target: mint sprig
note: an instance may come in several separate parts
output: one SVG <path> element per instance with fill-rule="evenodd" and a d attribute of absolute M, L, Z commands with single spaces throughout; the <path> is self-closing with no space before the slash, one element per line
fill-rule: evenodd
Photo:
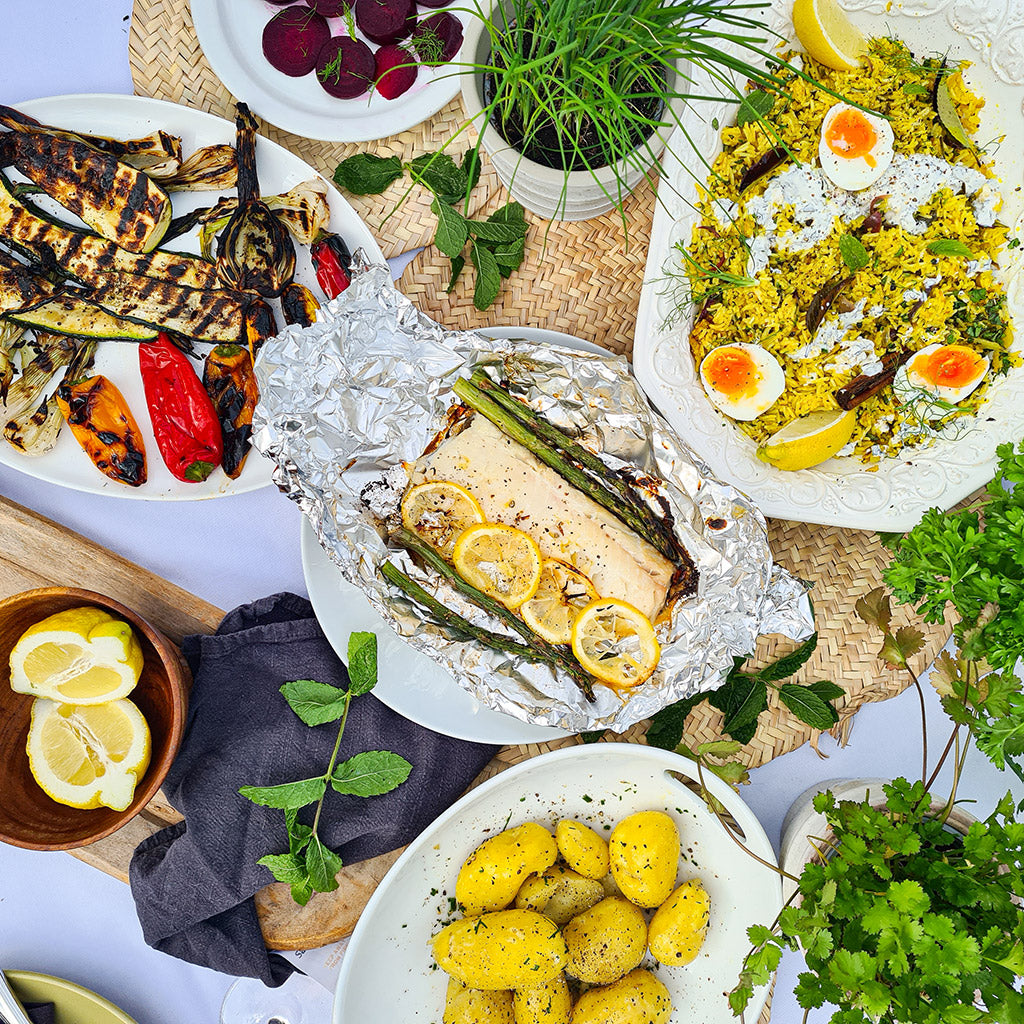
<path fill-rule="evenodd" d="M 439 220 L 433 242 L 453 264 L 447 292 L 453 291 L 468 261 L 472 263 L 476 271 L 474 306 L 482 311 L 490 307 L 500 293 L 501 283 L 520 267 L 525 257 L 525 240 L 529 228 L 522 205 L 511 201 L 484 220 L 471 219 L 467 216 L 469 195 L 478 183 L 481 167 L 478 151 L 470 149 L 459 165 L 445 152 L 424 153 L 403 164 L 398 156 L 380 157 L 369 154 L 357 154 L 341 162 L 335 170 L 334 179 L 339 186 L 355 195 L 379 194 L 407 173 L 413 181 L 434 193 L 430 208 Z"/>
<path fill-rule="evenodd" d="M 290 885 L 293 899 L 304 906 L 315 892 L 329 892 L 338 888 L 336 876 L 343 866 L 341 857 L 324 845 L 317 832 L 328 786 L 339 794 L 362 797 L 373 797 L 389 792 L 405 782 L 413 768 L 409 761 L 394 752 L 378 750 L 359 753 L 337 763 L 352 698 L 371 692 L 377 680 L 377 654 L 376 635 L 368 632 L 353 632 L 349 638 L 348 653 L 349 686 L 347 690 L 312 680 L 296 680 L 285 683 L 279 690 L 295 713 L 307 726 L 315 727 L 340 720 L 340 726 L 327 770 L 321 776 L 270 786 L 242 786 L 238 793 L 255 804 L 284 810 L 289 852 L 264 855 L 256 862 L 268 868 L 276 880 Z M 301 810 L 314 804 L 315 808 L 310 826 L 300 822 L 298 816 Z"/>

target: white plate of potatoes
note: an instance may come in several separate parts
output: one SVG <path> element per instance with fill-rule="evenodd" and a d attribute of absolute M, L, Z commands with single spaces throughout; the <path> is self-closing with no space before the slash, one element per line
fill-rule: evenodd
<path fill-rule="evenodd" d="M 600 743 L 562 749 L 521 763 L 477 787 L 442 815 L 407 848 L 376 890 L 351 937 L 335 993 L 334 1024 L 675 1024 L 733 1024 L 725 993 L 736 984 L 752 923 L 771 924 L 782 905 L 780 877 L 741 849 L 685 780 L 696 780 L 696 764 L 672 753 L 636 744 Z M 707 788 L 727 808 L 752 853 L 774 865 L 776 858 L 762 827 L 737 794 L 722 781 L 705 773 Z M 767 990 L 756 993 L 746 1019 L 756 1020 Z M 611 872 L 598 879 L 605 870 L 604 840 L 609 840 Z"/>

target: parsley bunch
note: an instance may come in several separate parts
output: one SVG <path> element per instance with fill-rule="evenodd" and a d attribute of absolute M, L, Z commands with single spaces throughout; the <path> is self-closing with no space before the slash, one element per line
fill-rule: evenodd
<path fill-rule="evenodd" d="M 903 537 L 887 535 L 883 538 L 894 550 L 894 560 L 883 576 L 898 601 L 915 605 L 926 622 L 941 623 L 947 604 L 952 604 L 960 617 L 954 631 L 965 658 L 975 660 L 985 659 L 994 669 L 1011 669 L 1024 652 L 1024 441 L 1016 447 L 1005 443 L 997 449 L 999 464 L 995 479 L 987 485 L 985 497 L 979 504 L 959 511 L 928 510 L 919 524 Z"/>

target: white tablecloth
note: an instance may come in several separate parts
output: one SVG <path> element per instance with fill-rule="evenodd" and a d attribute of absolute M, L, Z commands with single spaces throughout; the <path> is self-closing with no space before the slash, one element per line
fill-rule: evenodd
<path fill-rule="evenodd" d="M 144 945 L 128 888 L 64 853 L 34 853 L 0 845 L 0 967 L 36 970 L 66 977 L 103 993 L 144 1024 L 213 1024 L 231 978 L 161 955 Z M 0 466 L 0 493 L 68 526 L 226 609 L 280 589 L 305 593 L 299 554 L 299 515 L 296 507 L 271 487 L 252 494 L 212 501 L 180 503 L 126 501 L 68 491 Z M 80 92 L 132 92 L 127 56 L 130 0 L 3 0 L 4 30 L 0 37 L 0 102 L 13 104 L 33 97 Z M 909 774 L 920 771 L 917 697 L 910 690 L 901 697 L 859 712 L 850 747 L 840 750 L 826 737 L 822 744 L 825 761 L 807 746 L 754 772 L 752 784 L 742 792 L 777 847 L 782 818 L 792 799 L 810 785 L 828 778 Z M 961 792 L 978 800 L 976 810 L 986 813 L 1011 782 L 973 754 Z M 791 993 L 799 960 L 788 956 L 777 983 L 773 1018 L 785 1024 L 802 1018 Z M 933 751 L 939 751 L 948 733 L 946 719 L 929 689 L 928 699 Z M 382 1004 L 380 1022 L 391 1023 Z"/>

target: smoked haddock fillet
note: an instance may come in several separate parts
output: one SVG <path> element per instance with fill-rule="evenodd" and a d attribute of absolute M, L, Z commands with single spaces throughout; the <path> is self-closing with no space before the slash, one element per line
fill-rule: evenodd
<path fill-rule="evenodd" d="M 477 499 L 487 520 L 517 527 L 535 538 L 543 555 L 573 564 L 590 578 L 601 597 L 619 598 L 632 604 L 653 621 L 665 603 L 674 566 L 653 547 L 590 498 L 563 480 L 558 474 L 482 416 L 476 415 L 465 429 L 419 459 L 413 467 L 411 484 L 447 480 L 463 486 Z"/>

